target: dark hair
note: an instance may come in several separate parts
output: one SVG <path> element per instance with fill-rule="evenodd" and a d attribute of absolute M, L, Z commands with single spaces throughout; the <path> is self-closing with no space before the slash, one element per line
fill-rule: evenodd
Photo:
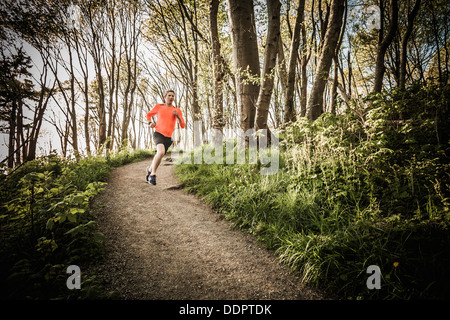
<path fill-rule="evenodd" d="M 175 91 L 173 89 L 169 89 L 165 91 L 167 92 L 164 93 L 164 97 L 170 92 L 172 92 L 175 96 Z"/>

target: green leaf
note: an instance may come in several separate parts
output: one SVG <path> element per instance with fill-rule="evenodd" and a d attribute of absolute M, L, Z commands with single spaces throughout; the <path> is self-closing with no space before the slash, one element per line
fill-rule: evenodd
<path fill-rule="evenodd" d="M 48 219 L 46 226 L 46 227 L 48 230 L 52 230 L 54 226 L 55 222 L 53 218 L 49 218 L 51 219 Z"/>
<path fill-rule="evenodd" d="M 24 179 L 27 181 L 36 181 L 45 177 L 44 174 L 40 173 L 32 172 L 24 176 Z"/>
<path fill-rule="evenodd" d="M 84 232 L 84 225 L 79 225 L 71 229 L 64 234 L 68 235 L 75 235 L 81 232 Z"/>
<path fill-rule="evenodd" d="M 410 196 L 410 194 L 406 191 L 402 192 L 401 195 L 400 193 L 398 197 L 404 199 L 402 198 L 406 198 Z"/>
<path fill-rule="evenodd" d="M 81 205 L 85 201 L 87 197 L 84 195 L 76 195 L 72 197 L 72 201 L 76 204 Z"/>
<path fill-rule="evenodd" d="M 98 224 L 97 223 L 96 221 L 89 221 L 89 222 L 85 224 L 85 227 L 89 228 L 94 227 Z"/>
<path fill-rule="evenodd" d="M 74 215 L 78 213 L 84 213 L 85 211 L 85 209 L 79 208 L 71 208 L 70 210 L 70 214 Z"/>
<path fill-rule="evenodd" d="M 36 194 L 43 193 L 44 192 L 44 188 L 40 187 L 35 191 Z"/>
<path fill-rule="evenodd" d="M 72 222 L 76 222 L 77 220 L 77 216 L 74 214 L 70 214 L 66 216 L 69 221 Z"/>

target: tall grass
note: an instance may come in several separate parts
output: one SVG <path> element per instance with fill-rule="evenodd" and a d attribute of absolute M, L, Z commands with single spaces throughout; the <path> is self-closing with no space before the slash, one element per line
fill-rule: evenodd
<path fill-rule="evenodd" d="M 448 124 L 441 119 L 448 119 L 448 106 L 442 103 L 442 96 L 448 94 L 448 89 L 441 91 L 436 88 L 411 88 L 408 92 L 400 91 L 374 96 L 360 117 L 350 112 L 337 118 L 327 113 L 313 123 L 301 118 L 280 134 L 282 166 L 276 175 L 263 176 L 258 173 L 258 165 L 179 165 L 176 171 L 188 189 L 199 194 L 236 226 L 254 235 L 279 255 L 281 261 L 300 273 L 305 283 L 328 289 L 344 299 L 425 299 L 450 297 L 450 277 L 445 269 L 450 262 L 450 222 L 448 190 L 449 185 L 448 160 Z M 382 273 L 382 289 L 369 290 L 366 285 L 367 269 L 371 265 L 379 266 Z"/>

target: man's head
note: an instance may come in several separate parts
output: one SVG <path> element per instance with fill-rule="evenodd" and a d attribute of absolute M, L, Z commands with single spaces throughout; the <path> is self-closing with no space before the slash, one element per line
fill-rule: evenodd
<path fill-rule="evenodd" d="M 175 94 L 174 90 L 170 89 L 166 91 L 164 95 L 165 101 L 165 102 L 170 104 L 174 101 L 175 95 Z"/>

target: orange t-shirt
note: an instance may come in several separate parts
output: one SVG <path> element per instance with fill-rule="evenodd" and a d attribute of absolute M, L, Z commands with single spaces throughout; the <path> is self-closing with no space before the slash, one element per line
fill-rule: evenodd
<path fill-rule="evenodd" d="M 185 128 L 185 122 L 182 115 L 181 109 L 173 106 L 168 108 L 165 104 L 156 104 L 152 110 L 147 113 L 147 120 L 150 121 L 152 116 L 157 115 L 157 120 L 155 128 L 155 131 L 158 132 L 167 137 L 171 137 L 175 128 L 177 117 L 173 113 L 174 110 L 176 110 L 180 116 L 181 120 L 180 124 L 181 128 Z"/>

